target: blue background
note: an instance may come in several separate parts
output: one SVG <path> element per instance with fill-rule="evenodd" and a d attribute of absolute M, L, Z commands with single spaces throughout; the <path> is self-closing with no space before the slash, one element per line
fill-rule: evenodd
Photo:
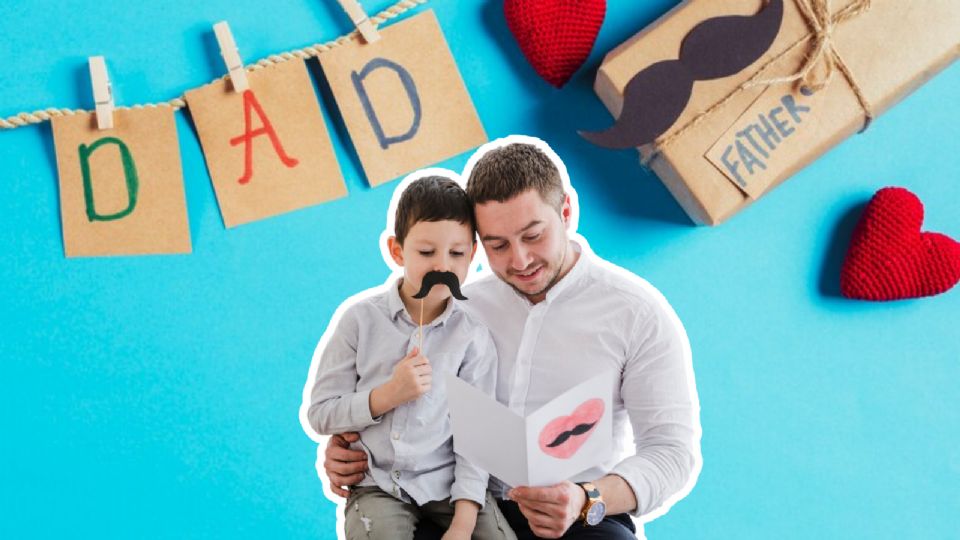
<path fill-rule="evenodd" d="M 506 30 L 500 2 L 436 0 L 432 3 L 490 138 L 521 132 L 546 139 L 566 162 L 581 201 L 580 231 L 599 255 L 648 279 L 668 297 L 689 332 L 702 411 L 704 468 L 694 492 L 646 529 L 649 538 L 956 538 L 960 503 L 960 289 L 929 299 L 883 304 L 850 302 L 838 297 L 838 269 L 856 216 L 874 191 L 886 185 L 905 185 L 926 202 L 926 228 L 960 237 L 960 65 L 951 67 L 881 118 L 865 134 L 849 139 L 742 214 L 718 228 L 694 228 L 658 180 L 639 169 L 635 152 L 606 152 L 580 140 L 574 130 L 607 125 L 610 117 L 590 88 L 603 54 L 669 9 L 674 1 L 612 2 L 588 65 L 560 92 L 535 76 Z M 315 446 L 301 430 L 297 413 L 312 351 L 335 308 L 346 296 L 383 282 L 388 272 L 376 245 L 393 185 L 368 188 L 326 85 L 319 76 L 321 101 L 350 193 L 345 199 L 225 231 L 197 141 L 184 113 L 177 114 L 193 249 L 190 255 L 65 260 L 63 255 L 52 139 L 49 123 L 0 134 L 0 538 L 333 538 L 334 505 L 325 499 L 314 469 Z M 223 73 L 210 26 L 226 18 L 247 61 L 336 37 L 350 28 L 333 0 L 278 0 L 269 4 L 232 0 L 148 2 L 35 0 L 7 4 L 0 22 L 1 115 L 46 107 L 93 108 L 85 57 L 106 55 L 119 105 L 164 101 Z M 390 1 L 366 1 L 368 13 L 388 6 Z M 439 165 L 460 170 L 464 154 Z"/>

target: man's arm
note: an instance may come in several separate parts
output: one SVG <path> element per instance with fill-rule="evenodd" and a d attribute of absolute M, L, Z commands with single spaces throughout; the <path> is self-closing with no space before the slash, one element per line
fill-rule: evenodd
<path fill-rule="evenodd" d="M 651 310 L 637 317 L 632 328 L 631 346 L 621 381 L 621 396 L 633 427 L 636 453 L 617 464 L 609 475 L 594 481 L 607 506 L 607 514 L 629 512 L 636 516 L 646 514 L 661 506 L 682 489 L 698 465 L 699 453 L 699 431 L 698 410 L 694 394 L 688 340 L 678 320 L 670 307 L 652 306 Z M 546 538 L 559 538 L 578 517 L 586 499 L 584 489 L 571 482 L 563 482 L 546 488 L 514 488 L 508 495 L 517 502 L 537 535 Z"/>

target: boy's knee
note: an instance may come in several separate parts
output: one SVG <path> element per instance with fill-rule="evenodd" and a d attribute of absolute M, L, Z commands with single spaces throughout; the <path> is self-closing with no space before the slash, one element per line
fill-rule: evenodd
<path fill-rule="evenodd" d="M 412 539 L 416 525 L 417 517 L 408 509 L 404 503 L 386 494 L 372 492 L 363 495 L 349 498 L 345 508 L 345 531 L 347 540 L 379 540 Z"/>

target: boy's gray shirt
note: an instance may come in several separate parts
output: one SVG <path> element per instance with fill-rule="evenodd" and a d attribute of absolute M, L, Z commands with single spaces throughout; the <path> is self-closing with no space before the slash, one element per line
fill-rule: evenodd
<path fill-rule="evenodd" d="M 433 372 L 431 390 L 417 400 L 404 404 L 377 418 L 372 417 L 369 404 L 370 391 L 390 379 L 395 365 L 419 343 L 419 326 L 408 314 L 399 295 L 399 279 L 383 292 L 357 302 L 345 311 L 321 354 L 308 412 L 310 426 L 319 433 L 327 435 L 352 431 L 360 432 L 360 447 L 368 453 L 369 471 L 359 485 L 376 486 L 402 500 L 420 505 L 432 500 L 469 499 L 483 506 L 489 475 L 453 452 L 451 427 L 446 399 L 445 373 L 452 373 L 489 395 L 494 395 L 497 363 L 496 348 L 488 330 L 473 317 L 462 310 L 452 297 L 443 313 L 423 329 L 423 354 L 429 359 Z"/>

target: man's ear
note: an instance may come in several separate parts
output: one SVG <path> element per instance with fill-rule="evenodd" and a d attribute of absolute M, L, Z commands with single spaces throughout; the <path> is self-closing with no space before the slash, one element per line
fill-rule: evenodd
<path fill-rule="evenodd" d="M 565 229 L 569 229 L 571 223 L 572 213 L 572 207 L 571 200 L 569 194 L 564 193 L 564 200 L 561 209 L 560 213 L 563 224 Z"/>
<path fill-rule="evenodd" d="M 402 244 L 398 242 L 395 236 L 390 236 L 387 240 L 387 246 L 391 257 L 398 266 L 402 267 L 404 266 L 402 248 Z"/>

